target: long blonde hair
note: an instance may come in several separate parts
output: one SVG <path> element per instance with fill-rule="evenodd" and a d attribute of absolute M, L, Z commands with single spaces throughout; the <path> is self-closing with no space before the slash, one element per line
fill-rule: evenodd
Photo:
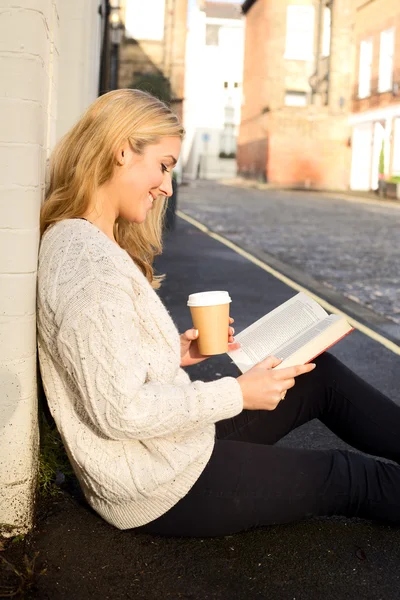
<path fill-rule="evenodd" d="M 50 158 L 50 172 L 49 183 L 40 216 L 40 228 L 42 236 L 49 226 L 64 219 L 80 217 L 84 214 L 97 188 L 107 182 L 112 176 L 116 163 L 116 153 L 124 142 L 128 140 L 135 153 L 142 154 L 147 145 L 159 143 L 161 137 L 168 136 L 184 137 L 184 130 L 177 117 L 168 106 L 158 99 L 143 91 L 132 89 L 118 89 L 105 94 L 92 103 L 76 125 L 59 141 Z M 120 246 L 126 250 L 150 282 L 154 288 L 159 288 L 162 277 L 154 276 L 153 265 L 154 257 L 162 252 L 162 227 L 166 206 L 165 198 L 160 197 L 155 199 L 153 209 L 142 224 L 131 223 L 119 216 L 114 227 L 114 235 Z"/>

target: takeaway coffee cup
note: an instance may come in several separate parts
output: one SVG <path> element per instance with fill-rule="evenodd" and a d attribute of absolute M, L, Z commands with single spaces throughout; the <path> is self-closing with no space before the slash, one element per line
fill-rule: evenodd
<path fill-rule="evenodd" d="M 189 295 L 187 304 L 190 308 L 193 324 L 195 328 L 199 331 L 198 344 L 200 353 L 204 355 L 214 355 L 224 353 L 228 351 L 229 306 L 231 301 L 229 293 L 225 291 L 208 291 Z"/>

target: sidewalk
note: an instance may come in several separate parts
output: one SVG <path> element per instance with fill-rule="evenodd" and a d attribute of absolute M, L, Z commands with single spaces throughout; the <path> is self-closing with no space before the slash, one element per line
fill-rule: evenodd
<path fill-rule="evenodd" d="M 391 206 L 396 205 L 400 206 L 400 201 L 395 199 L 383 198 L 373 191 L 369 191 L 337 190 L 329 190 L 321 188 L 292 187 L 287 185 L 272 183 L 266 183 L 252 179 L 248 179 L 239 176 L 231 179 L 223 179 L 218 181 L 219 184 L 230 186 L 257 189 L 261 191 L 268 190 L 305 192 L 307 193 L 314 192 L 325 196 L 345 199 L 351 201 L 371 202 L 386 203 Z"/>
<path fill-rule="evenodd" d="M 36 588 L 28 597 L 43 600 L 122 600 L 207 599 L 230 600 L 394 600 L 399 597 L 400 529 L 359 520 L 331 519 L 316 519 L 300 523 L 261 529 L 223 538 L 207 539 L 167 539 L 116 530 L 91 511 L 82 499 L 77 488 L 71 488 L 49 502 L 41 503 L 37 528 L 25 544 L 11 544 L 1 555 L 12 561 L 20 561 L 24 552 L 31 556 L 38 551 L 37 571 L 46 566 L 47 574 L 38 578 Z M 176 230 L 168 236 L 164 255 L 157 260 L 157 270 L 168 276 L 160 294 L 181 331 L 191 326 L 186 300 L 189 293 L 209 289 L 228 289 L 232 298 L 232 314 L 238 331 L 294 294 L 293 290 L 233 251 L 182 220 L 178 218 Z M 357 331 L 335 347 L 334 353 L 362 376 L 400 402 L 398 357 Z M 293 432 L 282 444 L 311 448 L 346 447 L 319 423 L 313 422 Z M 192 379 L 212 380 L 226 375 L 238 375 L 236 369 L 225 354 L 191 369 Z"/>

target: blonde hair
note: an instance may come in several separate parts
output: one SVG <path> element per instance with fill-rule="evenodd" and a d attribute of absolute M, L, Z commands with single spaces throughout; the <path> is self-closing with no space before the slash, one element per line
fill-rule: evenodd
<path fill-rule="evenodd" d="M 40 228 L 42 236 L 49 226 L 64 219 L 80 217 L 84 214 L 97 188 L 107 182 L 113 174 L 116 163 L 116 152 L 127 140 L 135 153 L 142 154 L 147 145 L 158 143 L 163 136 L 175 136 L 183 138 L 184 130 L 177 117 L 166 104 L 144 91 L 133 89 L 118 89 L 105 94 L 92 103 L 78 122 L 60 141 L 54 150 L 50 159 L 50 174 L 48 187 L 40 216 Z M 162 277 L 154 275 L 153 266 L 154 257 L 162 252 L 162 226 L 167 203 L 163 197 L 155 198 L 153 209 L 142 224 L 131 223 L 119 216 L 114 227 L 114 235 L 120 246 L 126 250 L 145 275 L 154 288 L 159 288 Z"/>

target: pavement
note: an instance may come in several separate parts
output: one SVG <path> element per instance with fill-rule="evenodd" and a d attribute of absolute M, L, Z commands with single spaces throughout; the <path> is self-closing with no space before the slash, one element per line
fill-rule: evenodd
<path fill-rule="evenodd" d="M 45 600 L 112 600 L 207 599 L 230 600 L 395 600 L 400 598 L 400 529 L 383 524 L 339 518 L 313 519 L 294 524 L 263 528 L 227 537 L 204 539 L 165 538 L 117 530 L 103 521 L 85 503 L 77 486 L 71 484 L 52 500 L 39 502 L 37 529 L 22 542 L 10 543 L 1 555 L 20 567 L 24 553 L 31 559 L 37 551 L 34 584 L 24 597 Z M 162 298 L 181 331 L 191 326 L 186 300 L 189 293 L 209 289 L 227 289 L 232 296 L 232 312 L 237 332 L 293 295 L 296 291 L 234 251 L 178 217 L 175 230 L 168 235 L 164 254 L 156 261 L 157 270 L 167 276 L 161 291 Z M 338 344 L 332 352 L 371 383 L 400 403 L 399 357 L 377 342 L 356 331 Z M 333 434 L 318 422 L 314 421 L 288 435 L 280 444 L 311 448 L 346 447 Z M 236 368 L 224 354 L 190 369 L 192 379 L 212 380 L 227 375 L 238 375 Z M 42 568 L 47 568 L 46 574 L 38 576 Z"/>
<path fill-rule="evenodd" d="M 330 189 L 313 187 L 307 188 L 303 186 L 301 187 L 260 181 L 239 176 L 217 180 L 219 184 L 243 188 L 252 188 L 260 190 L 270 190 L 293 191 L 306 192 L 318 194 L 323 194 L 324 196 L 339 197 L 353 201 L 363 201 L 368 200 L 373 201 L 377 201 L 381 204 L 385 202 L 392 205 L 397 203 L 398 205 L 399 200 L 394 198 L 388 198 L 378 193 L 378 191 L 368 190 L 369 191 L 355 190 Z M 186 180 L 185 183 L 190 183 L 190 180 Z"/>
<path fill-rule="evenodd" d="M 206 225 L 210 230 L 233 242 L 295 281 L 306 282 L 306 287 L 325 297 L 362 322 L 369 322 L 400 345 L 400 202 L 389 202 L 307 191 L 243 188 L 236 185 L 221 185 L 207 181 L 197 181 L 189 186 L 180 187 L 178 205 L 184 213 Z"/>

